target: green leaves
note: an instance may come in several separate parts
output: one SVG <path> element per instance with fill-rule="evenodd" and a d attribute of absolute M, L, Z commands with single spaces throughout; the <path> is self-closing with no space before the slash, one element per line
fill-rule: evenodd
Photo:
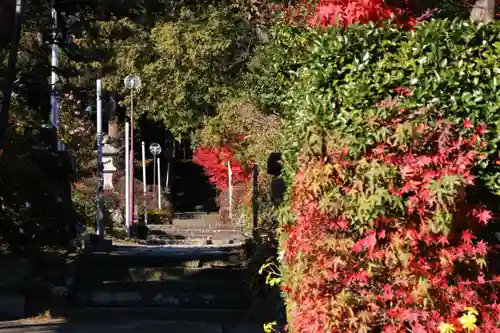
<path fill-rule="evenodd" d="M 158 17 L 151 24 L 141 25 L 129 19 L 105 22 L 100 22 L 100 31 L 110 53 L 106 65 L 108 69 L 104 81 L 106 89 L 118 91 L 127 97 L 121 103 L 128 105 L 128 92 L 124 90 L 122 82 L 125 73 L 136 73 L 141 76 L 143 84 L 136 97 L 137 117 L 145 116 L 162 122 L 176 135 L 192 133 L 217 104 L 221 100 L 230 94 L 239 73 L 240 64 L 248 58 L 253 38 L 250 22 L 244 20 L 243 12 L 222 6 L 206 6 L 198 10 L 187 7 L 181 9 L 177 17 Z"/>
<path fill-rule="evenodd" d="M 322 153 L 317 147 L 323 136 L 328 143 L 336 140 L 337 144 L 347 144 L 351 147 L 349 154 L 355 156 L 377 141 L 387 138 L 387 132 L 383 127 L 374 132 L 370 126 L 368 119 L 389 119 L 396 116 L 401 109 L 439 110 L 442 118 L 456 125 L 468 118 L 476 124 L 483 123 L 490 125 L 486 140 L 493 142 L 499 137 L 498 127 L 493 125 L 500 121 L 500 94 L 497 89 L 500 82 L 500 24 L 478 25 L 466 21 L 432 20 L 416 27 L 411 31 L 396 30 L 389 26 L 377 26 L 371 25 L 353 26 L 346 29 L 330 28 L 325 31 L 306 29 L 282 29 L 279 34 L 287 38 L 274 43 L 274 54 L 286 54 L 300 44 L 302 48 L 291 56 L 294 62 L 275 57 L 281 66 L 293 68 L 296 75 L 281 87 L 290 87 L 289 91 L 282 94 L 284 100 L 281 104 L 285 111 L 287 137 L 300 140 L 300 144 L 294 148 L 295 152 L 308 151 L 314 154 Z M 499 192 L 498 180 L 499 168 L 491 163 L 482 163 L 481 177 L 495 190 Z M 396 142 L 411 140 L 415 134 L 412 128 L 400 128 L 396 137 Z M 496 157 L 496 149 L 492 146 L 482 148 L 492 160 Z M 406 86 L 412 92 L 407 96 L 399 96 L 395 89 Z M 430 118 L 424 113 L 415 112 L 414 117 L 425 121 Z M 335 136 L 331 141 L 328 136 Z"/>

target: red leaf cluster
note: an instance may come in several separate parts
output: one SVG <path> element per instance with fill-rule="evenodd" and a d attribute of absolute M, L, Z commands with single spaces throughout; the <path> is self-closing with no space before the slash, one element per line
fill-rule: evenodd
<path fill-rule="evenodd" d="M 408 10 L 404 10 L 390 6 L 383 0 L 327 0 L 313 1 L 303 0 L 301 3 L 291 8 L 285 9 L 285 18 L 288 23 L 297 24 L 305 24 L 316 27 L 339 26 L 346 27 L 353 24 L 365 24 L 371 22 L 382 22 L 390 19 L 394 19 L 399 23 L 406 26 L 411 26 L 415 24 L 416 20 L 412 18 Z"/>
<path fill-rule="evenodd" d="M 206 147 L 200 147 L 195 150 L 193 154 L 193 161 L 203 167 L 207 176 L 209 177 L 209 181 L 219 190 L 222 191 L 228 188 L 229 184 L 228 171 L 228 161 L 231 165 L 233 184 L 237 184 L 243 182 L 249 181 L 249 173 L 236 158 L 233 150 L 226 146 L 214 148 Z"/>
<path fill-rule="evenodd" d="M 493 219 L 491 212 L 484 205 L 472 205 L 467 200 L 467 189 L 475 184 L 471 169 L 481 157 L 474 151 L 480 140 L 470 122 L 464 124 L 465 129 L 458 129 L 440 120 L 436 124 L 416 124 L 411 131 L 414 137 L 405 141 L 390 139 L 375 145 L 359 158 L 353 159 L 346 149 L 331 149 L 325 158 L 304 158 L 293 185 L 291 206 L 297 218 L 296 222 L 283 228 L 288 237 L 284 244 L 284 261 L 290 272 L 283 289 L 295 304 L 295 317 L 292 323 L 293 331 L 298 333 L 413 332 L 438 332 L 440 323 L 450 323 L 461 328 L 458 320 L 466 307 L 473 307 L 479 311 L 477 333 L 499 333 L 500 309 L 498 294 L 493 290 L 500 280 L 485 268 L 487 254 L 494 249 L 477 236 L 477 231 Z M 409 124 L 401 119 L 382 125 L 391 128 L 394 134 Z M 448 228 L 442 228 L 442 216 L 448 216 Z M 471 135 L 463 136 L 464 131 Z"/>

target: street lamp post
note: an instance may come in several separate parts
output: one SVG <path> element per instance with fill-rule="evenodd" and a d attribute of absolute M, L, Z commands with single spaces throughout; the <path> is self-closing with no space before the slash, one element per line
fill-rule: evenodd
<path fill-rule="evenodd" d="M 134 131 L 133 133 L 134 127 L 134 91 L 140 88 L 141 84 L 141 79 L 136 75 L 128 75 L 124 80 L 124 84 L 125 88 L 130 90 L 130 183 L 129 181 L 130 191 L 129 195 L 130 199 L 130 209 L 129 214 L 132 223 L 135 223 L 134 204 Z"/>

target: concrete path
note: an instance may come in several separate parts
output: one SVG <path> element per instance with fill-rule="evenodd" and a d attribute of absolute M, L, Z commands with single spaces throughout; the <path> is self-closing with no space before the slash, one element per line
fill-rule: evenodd
<path fill-rule="evenodd" d="M 263 328 L 258 326 L 236 325 L 227 326 L 219 324 L 198 323 L 188 322 L 167 322 L 153 321 L 123 322 L 107 323 L 103 322 L 95 323 L 84 323 L 72 324 L 59 321 L 18 321 L 14 322 L 0 322 L 0 333 L 130 333 L 134 332 L 145 333 L 223 333 L 263 333 Z"/>

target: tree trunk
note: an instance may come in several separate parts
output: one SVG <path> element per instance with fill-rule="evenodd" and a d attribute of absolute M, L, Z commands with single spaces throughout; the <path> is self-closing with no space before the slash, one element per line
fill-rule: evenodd
<path fill-rule="evenodd" d="M 2 0 L 0 3 L 0 49 L 5 49 L 11 41 L 12 29 L 15 11 L 14 7 L 16 2 L 12 0 Z"/>
<path fill-rule="evenodd" d="M 3 102 L 0 108 L 0 156 L 4 146 L 9 119 L 9 111 L 13 89 L 16 76 L 17 52 L 18 54 L 22 24 L 23 0 L 17 0 L 15 10 L 14 23 L 11 31 L 12 35 L 7 67 L 3 84 Z"/>
<path fill-rule="evenodd" d="M 495 0 L 476 0 L 476 1 L 471 11 L 470 18 L 472 21 L 476 21 L 485 23 L 489 23 L 493 21 L 495 17 Z"/>

